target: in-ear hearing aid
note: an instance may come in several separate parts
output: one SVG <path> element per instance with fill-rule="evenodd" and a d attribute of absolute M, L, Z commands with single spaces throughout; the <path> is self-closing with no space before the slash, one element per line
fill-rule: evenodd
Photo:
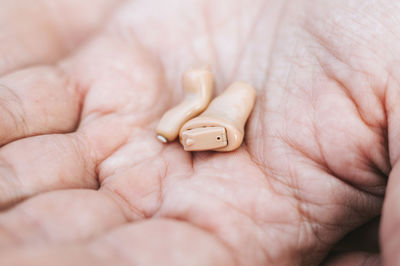
<path fill-rule="evenodd" d="M 161 142 L 165 143 L 176 139 L 183 124 L 192 118 L 198 115 L 205 110 L 209 103 L 210 103 L 213 92 L 214 84 L 214 78 L 208 67 L 202 67 L 204 68 L 190 69 L 183 74 L 182 81 L 182 85 L 185 91 L 185 96 L 182 102 L 178 105 L 166 112 L 160 121 L 156 129 L 157 137 Z"/>
<path fill-rule="evenodd" d="M 237 149 L 242 143 L 244 136 L 244 126 L 254 106 L 256 95 L 255 89 L 246 83 L 242 82 L 236 82 L 231 85 L 219 96 L 212 101 L 204 113 L 184 124 L 180 131 L 180 141 L 186 151 L 202 151 L 206 150 L 223 151 L 231 151 Z"/>

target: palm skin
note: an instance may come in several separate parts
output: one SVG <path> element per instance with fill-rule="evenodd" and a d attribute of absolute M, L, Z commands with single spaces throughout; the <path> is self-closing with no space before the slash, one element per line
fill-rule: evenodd
<path fill-rule="evenodd" d="M 22 31 L 19 39 L 5 34 L 6 44 L 0 54 L 10 54 L 1 64 L 0 127 L 0 192 L 0 245 L 0 265 L 91 265 L 318 265 L 341 238 L 381 213 L 388 175 L 396 175 L 395 167 L 400 150 L 396 142 L 398 128 L 396 103 L 400 99 L 396 79 L 396 39 L 400 32 L 395 16 L 400 10 L 396 1 L 282 1 L 262 0 L 246 1 L 174 1 L 133 1 L 121 3 L 103 1 L 94 8 L 69 3 L 77 18 L 58 31 L 43 30 L 42 42 L 50 48 L 46 51 L 36 42 L 28 43 L 30 54 L 22 57 L 15 47 L 18 42 L 33 39 Z M 154 129 L 163 112 L 181 100 L 180 75 L 186 68 L 198 64 L 210 64 L 216 76 L 218 94 L 233 81 L 244 79 L 258 89 L 257 103 L 246 128 L 246 141 L 239 150 L 231 153 L 184 152 L 178 143 L 163 145 L 156 140 Z M 394 265 L 398 260 L 393 230 L 400 216 L 396 212 L 396 181 L 390 181 L 383 219 L 381 242 L 384 262 Z M 356 252 L 340 256 L 327 263 L 378 263 L 378 258 Z M 34 13 L 24 18 L 33 25 L 42 14 Z M 69 45 L 54 48 L 55 44 L 68 41 Z M 55 23 L 53 13 L 50 20 L 38 25 Z M 18 13 L 19 7 L 4 5 Z M 58 22 L 66 15 L 59 11 Z"/>

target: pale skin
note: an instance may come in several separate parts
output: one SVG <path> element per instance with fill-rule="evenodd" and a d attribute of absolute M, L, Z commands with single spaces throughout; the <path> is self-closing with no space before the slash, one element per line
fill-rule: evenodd
<path fill-rule="evenodd" d="M 317 265 L 323 261 L 330 265 L 370 265 L 399 263 L 400 183 L 400 110 L 399 69 L 400 5 L 398 1 L 356 0 L 302 0 L 140 1 L 53 1 L 5 0 L 0 3 L 0 207 L 0 265 Z M 235 80 L 245 80 L 257 89 L 257 103 L 247 125 L 245 142 L 239 150 L 231 153 L 186 153 L 178 142 L 164 145 L 156 140 L 154 130 L 163 113 L 182 99 L 180 76 L 189 66 L 208 62 L 216 76 L 218 93 Z M 364 227 L 364 232 L 342 242 L 355 244 L 328 257 L 339 241 L 382 213 L 379 230 L 380 254 L 362 248 L 361 244 L 373 242 L 366 232 L 374 232 L 378 225 L 373 223 Z"/>

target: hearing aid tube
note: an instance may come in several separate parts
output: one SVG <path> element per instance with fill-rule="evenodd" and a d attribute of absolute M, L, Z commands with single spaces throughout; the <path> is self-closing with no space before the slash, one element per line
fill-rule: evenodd
<path fill-rule="evenodd" d="M 182 80 L 182 84 L 185 94 L 183 101 L 179 104 L 165 113 L 158 125 L 156 131 L 158 140 L 164 143 L 172 141 L 176 139 L 183 124 L 192 118 L 198 115 L 205 110 L 211 100 L 214 87 L 214 79 L 209 67 L 201 67 L 203 68 L 190 69 L 183 74 Z"/>
<path fill-rule="evenodd" d="M 204 113 L 184 124 L 180 131 L 180 141 L 186 151 L 202 151 L 206 150 L 223 151 L 232 151 L 240 147 L 244 137 L 244 128 L 247 120 L 254 106 L 256 97 L 256 92 L 254 88 L 248 84 L 243 82 L 236 82 L 231 85 L 219 96 L 212 101 Z"/>

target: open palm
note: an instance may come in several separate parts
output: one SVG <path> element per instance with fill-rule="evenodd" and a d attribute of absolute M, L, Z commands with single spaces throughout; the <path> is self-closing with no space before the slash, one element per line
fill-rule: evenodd
<path fill-rule="evenodd" d="M 315 265 L 323 261 L 334 245 L 347 234 L 380 214 L 389 173 L 395 175 L 400 149 L 395 140 L 400 132 L 399 116 L 398 63 L 400 29 L 396 17 L 400 10 L 397 1 L 354 0 L 320 1 L 227 0 L 223 1 L 107 1 L 57 1 L 57 5 L 46 1 L 10 1 L 1 2 L 0 25 L 4 29 L 0 39 L 0 193 L 0 265 L 222 265 Z M 242 80 L 252 84 L 258 91 L 257 103 L 247 125 L 245 142 L 239 150 L 229 153 L 202 152 L 188 153 L 177 143 L 164 145 L 156 141 L 154 129 L 163 113 L 182 99 L 180 76 L 189 66 L 209 64 L 216 77 L 218 94 L 233 81 Z M 398 245 L 393 230 L 400 219 L 396 209 L 395 179 L 388 192 L 381 237 L 385 262 L 394 263 Z M 364 253 L 350 253 L 334 259 L 337 263 L 375 261 Z"/>

